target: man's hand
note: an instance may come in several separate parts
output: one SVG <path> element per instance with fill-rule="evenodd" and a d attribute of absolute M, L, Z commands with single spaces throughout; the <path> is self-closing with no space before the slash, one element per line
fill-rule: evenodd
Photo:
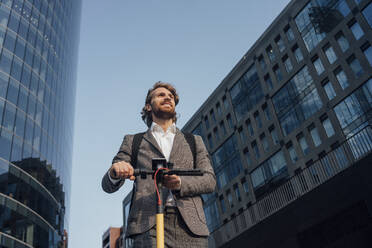
<path fill-rule="evenodd" d="M 173 190 L 180 190 L 181 186 L 181 180 L 179 176 L 175 175 L 164 175 L 163 181 L 163 185 L 167 188 Z"/>
<path fill-rule="evenodd" d="M 112 165 L 110 169 L 110 177 L 114 179 L 118 179 L 121 178 L 125 179 L 129 178 L 131 180 L 135 180 L 134 171 L 133 167 L 128 163 L 123 161 L 118 162 L 113 164 Z"/>

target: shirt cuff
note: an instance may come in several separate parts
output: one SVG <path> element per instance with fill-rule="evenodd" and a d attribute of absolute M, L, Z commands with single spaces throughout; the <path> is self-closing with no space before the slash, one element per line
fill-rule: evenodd
<path fill-rule="evenodd" d="M 110 176 L 110 169 L 108 172 L 109 181 L 110 180 L 112 184 L 116 185 L 117 184 L 122 180 L 120 179 L 115 179 Z"/>

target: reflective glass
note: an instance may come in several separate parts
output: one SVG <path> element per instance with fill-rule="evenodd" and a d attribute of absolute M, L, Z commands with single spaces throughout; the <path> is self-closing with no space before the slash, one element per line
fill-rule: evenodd
<path fill-rule="evenodd" d="M 335 133 L 335 132 L 331 123 L 329 119 L 328 118 L 324 120 L 323 119 L 322 124 L 323 126 L 327 135 L 327 137 L 330 137 L 334 135 Z"/>
<path fill-rule="evenodd" d="M 272 138 L 274 144 L 278 144 L 279 143 L 279 139 L 277 133 L 275 129 L 272 129 L 270 132 L 270 134 Z"/>
<path fill-rule="evenodd" d="M 331 83 L 329 82 L 327 82 L 323 87 L 329 100 L 332 100 L 336 95 L 336 94 Z"/>
<path fill-rule="evenodd" d="M 371 67 L 372 65 L 372 48 L 370 45 L 368 48 L 363 51 L 370 65 Z"/>
<path fill-rule="evenodd" d="M 289 57 L 288 57 L 284 60 L 284 64 L 287 71 L 288 72 L 292 71 L 293 67 Z"/>
<path fill-rule="evenodd" d="M 288 151 L 291 159 L 294 164 L 298 159 L 297 154 L 293 146 L 289 146 L 291 147 L 288 147 Z"/>
<path fill-rule="evenodd" d="M 316 127 L 315 127 L 311 129 L 310 132 L 313 142 L 315 146 L 316 147 L 320 145 L 322 143 L 317 129 Z"/>
<path fill-rule="evenodd" d="M 350 28 L 356 40 L 359 40 L 364 34 L 364 33 L 359 24 L 360 23 L 355 22 L 351 27 L 350 25 Z"/>
<path fill-rule="evenodd" d="M 328 60 L 330 64 L 333 64 L 337 59 L 337 57 L 332 47 L 330 46 L 328 46 L 328 47 L 324 49 L 324 51 Z"/>
<path fill-rule="evenodd" d="M 281 53 L 282 52 L 285 50 L 285 45 L 282 39 L 279 37 L 276 41 L 277 47 L 278 45 L 278 49 Z"/>
<path fill-rule="evenodd" d="M 336 73 L 336 77 L 339 83 L 342 88 L 343 89 L 347 88 L 349 85 L 349 83 L 345 73 L 343 70 L 341 70 Z"/>
<path fill-rule="evenodd" d="M 343 52 L 344 52 L 349 49 L 349 43 L 343 34 L 340 35 L 336 38 L 339 45 L 342 51 Z"/>
<path fill-rule="evenodd" d="M 267 87 L 269 90 L 273 89 L 273 84 L 271 79 L 269 75 L 270 74 L 267 74 L 264 79 L 266 83 Z"/>
<path fill-rule="evenodd" d="M 303 55 L 299 47 L 297 47 L 296 49 L 295 47 L 294 54 L 298 63 L 302 61 L 303 59 Z"/>
<path fill-rule="evenodd" d="M 318 75 L 320 75 L 325 70 L 323 65 L 320 59 L 321 58 L 317 58 L 317 59 L 313 61 L 313 63 Z"/>
<path fill-rule="evenodd" d="M 289 42 L 293 40 L 294 40 L 294 35 L 292 29 L 289 27 L 285 32 L 286 35 Z"/>
<path fill-rule="evenodd" d="M 372 27 L 372 3 L 369 3 L 371 4 L 367 4 L 369 5 L 362 11 L 363 15 L 367 21 L 370 26 Z"/>
<path fill-rule="evenodd" d="M 352 59 L 348 60 L 349 65 L 352 70 L 354 73 L 356 77 L 360 77 L 364 72 L 364 71 L 361 66 L 359 62 L 359 60 L 354 57 Z"/>
<path fill-rule="evenodd" d="M 305 155 L 307 155 L 309 152 L 309 147 L 306 141 L 305 137 L 300 137 L 298 141 L 302 150 Z"/>

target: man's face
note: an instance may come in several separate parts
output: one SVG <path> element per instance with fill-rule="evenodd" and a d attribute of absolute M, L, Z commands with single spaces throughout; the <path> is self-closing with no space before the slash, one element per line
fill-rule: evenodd
<path fill-rule="evenodd" d="M 173 94 L 167 89 L 162 87 L 159 87 L 152 92 L 151 106 L 147 106 L 151 108 L 152 112 L 157 118 L 162 119 L 169 119 L 173 118 L 176 114 L 175 109 L 175 102 Z"/>

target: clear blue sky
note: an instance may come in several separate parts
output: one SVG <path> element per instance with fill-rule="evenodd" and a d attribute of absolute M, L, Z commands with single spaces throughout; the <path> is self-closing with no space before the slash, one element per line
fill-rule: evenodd
<path fill-rule="evenodd" d="M 129 0 L 83 0 L 77 86 L 74 138 L 74 147 L 70 217 L 69 244 L 71 248 L 86 247 L 101 247 L 102 234 L 110 226 L 118 227 L 122 225 L 122 201 L 133 185 L 127 182 L 117 193 L 107 194 L 103 192 L 100 185 L 102 177 L 109 167 L 112 159 L 118 149 L 125 134 L 142 131 L 147 128 L 140 118 L 140 113 L 148 89 L 158 80 L 174 83 L 180 94 L 180 102 L 176 111 L 181 115 L 177 125 L 181 128 L 224 78 L 289 2 L 289 0 Z"/>

